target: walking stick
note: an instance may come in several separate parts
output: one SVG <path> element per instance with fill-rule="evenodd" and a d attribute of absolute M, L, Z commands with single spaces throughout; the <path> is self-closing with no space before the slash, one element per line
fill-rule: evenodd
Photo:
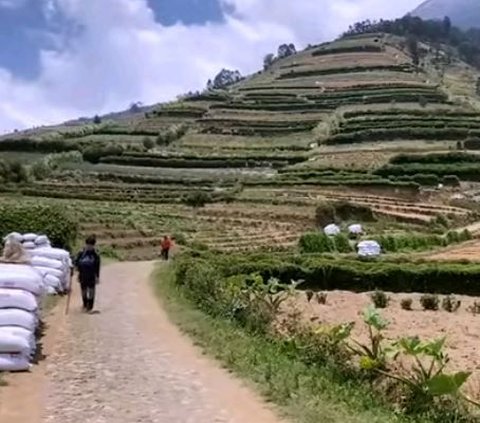
<path fill-rule="evenodd" d="M 73 271 L 71 274 L 70 285 L 67 295 L 67 298 L 65 311 L 65 315 L 68 315 L 70 306 L 71 295 L 73 290 L 74 283 L 73 282 L 73 273 L 74 275 Z"/>

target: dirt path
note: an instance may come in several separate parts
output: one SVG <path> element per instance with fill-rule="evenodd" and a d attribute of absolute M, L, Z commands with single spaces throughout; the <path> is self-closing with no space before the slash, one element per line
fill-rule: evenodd
<path fill-rule="evenodd" d="M 60 328 L 59 342 L 47 362 L 47 378 L 44 423 L 77 423 L 82 420 L 91 423 L 134 423 L 138 422 L 181 423 L 247 422 L 272 423 L 279 421 L 249 390 L 205 357 L 170 323 L 152 293 L 148 281 L 154 265 L 148 263 L 122 263 L 108 266 L 104 271 L 99 294 L 98 308 L 102 313 L 95 315 L 80 314 L 78 295 L 74 300 L 71 314 Z"/>

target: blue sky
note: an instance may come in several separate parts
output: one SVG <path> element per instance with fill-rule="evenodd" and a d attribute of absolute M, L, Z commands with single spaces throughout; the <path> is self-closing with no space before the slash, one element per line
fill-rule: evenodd
<path fill-rule="evenodd" d="M 152 103 L 173 99 L 186 91 L 199 89 L 223 67 L 238 69 L 245 74 L 259 70 L 265 54 L 275 51 L 279 44 L 292 41 L 299 48 L 335 37 L 353 22 L 361 19 L 400 16 L 416 7 L 421 0 L 403 0 L 396 2 L 381 0 L 0 0 L 0 133 L 15 129 L 54 123 L 82 116 L 89 116 L 126 108 L 133 101 Z"/>

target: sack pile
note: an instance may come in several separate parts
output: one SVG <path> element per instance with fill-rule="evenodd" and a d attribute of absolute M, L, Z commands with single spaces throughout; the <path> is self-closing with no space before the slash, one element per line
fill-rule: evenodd
<path fill-rule="evenodd" d="M 12 233 L 7 236 L 5 240 L 12 239 L 21 242 L 23 247 L 29 253 L 29 260 L 33 266 L 41 272 L 46 286 L 47 293 L 51 295 L 59 293 L 66 293 L 70 288 L 70 272 L 72 265 L 70 254 L 65 250 L 53 248 L 47 236 L 30 233 L 26 234 Z"/>
<path fill-rule="evenodd" d="M 379 243 L 375 241 L 362 241 L 357 245 L 358 251 L 358 255 L 361 257 L 370 258 L 375 257 L 379 257 L 381 253 L 381 247 Z"/>
<path fill-rule="evenodd" d="M 334 224 L 330 224 L 324 228 L 324 233 L 329 236 L 335 236 L 341 233 L 340 227 Z"/>
<path fill-rule="evenodd" d="M 355 235 L 359 235 L 363 234 L 363 228 L 361 224 L 353 224 L 349 226 L 348 229 L 349 234 Z"/>
<path fill-rule="evenodd" d="M 0 372 L 25 371 L 30 369 L 30 363 L 36 351 L 36 340 L 35 335 L 39 322 L 39 306 L 41 298 L 45 291 L 45 287 L 42 275 L 39 271 L 29 264 L 14 264 L 0 263 Z"/>

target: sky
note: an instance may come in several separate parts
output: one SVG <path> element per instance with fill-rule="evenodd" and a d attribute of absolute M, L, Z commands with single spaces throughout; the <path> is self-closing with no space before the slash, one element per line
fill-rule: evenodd
<path fill-rule="evenodd" d="M 174 99 L 179 94 L 204 88 L 208 79 L 214 77 L 222 68 L 237 69 L 244 75 L 262 68 L 262 60 L 267 53 L 275 52 L 279 44 L 293 42 L 298 48 L 335 38 L 357 20 L 399 17 L 416 7 L 421 0 L 234 0 L 0 0 L 0 133 L 30 127 L 62 122 L 70 119 L 126 109 L 131 103 L 139 101 L 148 104 Z"/>

